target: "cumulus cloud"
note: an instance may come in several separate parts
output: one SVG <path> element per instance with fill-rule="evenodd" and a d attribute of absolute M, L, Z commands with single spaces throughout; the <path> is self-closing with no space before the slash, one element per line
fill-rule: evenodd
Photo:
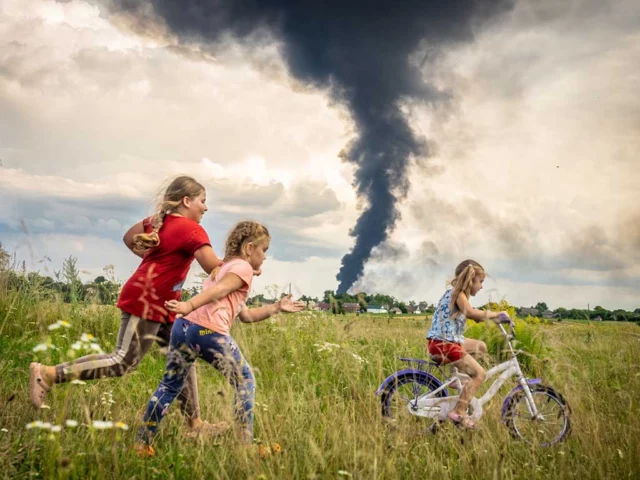
<path fill-rule="evenodd" d="M 108 19 L 100 7 L 80 0 L 62 3 L 37 0 L 4 0 L 0 5 L 0 183 L 4 209 L 0 213 L 0 240 L 36 266 L 47 255 L 56 269 L 67 254 L 78 255 L 81 266 L 98 275 L 105 263 L 114 263 L 124 279 L 137 261 L 121 245 L 120 237 L 129 226 L 151 212 L 162 182 L 176 174 L 192 174 L 207 186 L 210 210 L 202 222 L 220 253 L 226 233 L 237 219 L 254 218 L 266 222 L 274 236 L 265 275 L 255 285 L 295 282 L 303 293 L 317 294 L 335 286 L 335 274 L 352 241 L 348 234 L 358 215 L 351 167 L 340 162 L 339 152 L 354 134 L 350 117 L 322 91 L 302 86 L 287 76 L 276 41 L 269 37 L 254 38 L 252 49 L 229 40 L 216 51 L 199 50 L 195 45 L 177 45 L 160 24 L 148 22 L 142 35 L 125 26 L 126 18 Z M 531 2 L 518 1 L 509 13 L 476 31 L 474 42 L 429 52 L 423 71 L 428 81 L 451 95 L 436 105 L 403 105 L 414 128 L 429 140 L 431 158 L 412 167 L 407 201 L 400 206 L 401 220 L 387 243 L 378 247 L 357 288 L 435 302 L 458 261 L 471 256 L 485 265 L 491 275 L 478 304 L 493 295 L 520 304 L 583 306 L 587 303 L 637 308 L 640 279 L 639 183 L 640 101 L 636 93 L 640 72 L 632 59 L 640 56 L 639 4 L 631 0 L 603 3 L 595 0 Z"/>
<path fill-rule="evenodd" d="M 411 255 L 391 267 L 381 258 L 368 267 L 363 287 L 381 289 L 404 281 L 425 258 L 424 275 L 413 274 L 412 288 L 401 287 L 416 298 L 431 290 L 434 281 L 439 289 L 459 261 L 470 256 L 484 263 L 497 280 L 549 293 L 549 285 L 568 295 L 557 294 L 558 304 L 581 306 L 594 301 L 593 293 L 619 299 L 635 309 L 626 289 L 640 286 L 640 272 L 635 266 L 640 258 L 637 232 L 640 172 L 637 168 L 640 139 L 636 132 L 640 121 L 640 101 L 636 93 L 640 73 L 635 63 L 627 61 L 640 53 L 640 7 L 637 2 L 623 1 L 605 4 L 596 1 L 531 3 L 522 1 L 509 14 L 477 34 L 475 43 L 434 53 L 424 70 L 430 81 L 447 87 L 451 94 L 450 102 L 431 111 L 412 106 L 413 126 L 424 131 L 434 147 L 429 165 L 415 167 L 409 197 L 402 211 L 403 221 L 389 242 L 407 244 Z M 527 298 L 527 292 L 510 292 L 514 301 Z"/>

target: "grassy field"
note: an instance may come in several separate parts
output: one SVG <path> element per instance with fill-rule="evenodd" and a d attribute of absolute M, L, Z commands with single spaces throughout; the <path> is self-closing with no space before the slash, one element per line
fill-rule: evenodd
<path fill-rule="evenodd" d="M 264 457 L 237 444 L 232 434 L 218 439 L 188 439 L 178 407 L 163 422 L 155 446 L 158 456 L 143 461 L 130 451 L 142 410 L 164 371 L 164 358 L 156 348 L 143 361 L 137 371 L 123 378 L 59 386 L 46 398 L 49 408 L 36 413 L 28 403 L 28 363 L 35 360 L 51 364 L 66 359 L 73 343 L 84 333 L 91 333 L 106 352 L 114 346 L 120 315 L 115 307 L 68 305 L 39 299 L 36 292 L 0 292 L 0 478 L 270 478 L 473 478 L 477 479 L 540 478 L 640 478 L 640 424 L 638 420 L 640 391 L 640 328 L 634 324 L 576 322 L 534 326 L 519 325 L 519 332 L 540 347 L 528 365 L 565 396 L 572 409 L 573 432 L 567 441 L 549 449 L 533 448 L 512 439 L 499 419 L 501 402 L 511 383 L 486 408 L 478 432 L 463 432 L 448 425 L 435 434 L 387 424 L 381 417 L 379 399 L 374 392 L 383 379 L 403 365 L 396 356 L 424 357 L 425 318 L 377 318 L 305 313 L 272 319 L 257 325 L 235 325 L 233 333 L 255 371 L 257 380 L 256 436 L 263 445 L 281 444 L 282 452 Z M 216 370 L 201 362 L 198 367 L 200 396 L 205 420 L 231 420 L 231 390 Z M 123 422 L 130 428 L 102 430 L 87 427 L 95 420 Z M 35 419 L 62 426 L 60 432 L 24 427 Z M 469 330 L 475 337 L 484 337 L 495 347 L 495 337 L 483 326 Z M 59 348 L 33 352 L 35 345 L 49 342 Z M 50 331 L 46 328 L 60 319 L 71 325 Z M 75 428 L 65 426 L 67 419 L 79 422 Z"/>

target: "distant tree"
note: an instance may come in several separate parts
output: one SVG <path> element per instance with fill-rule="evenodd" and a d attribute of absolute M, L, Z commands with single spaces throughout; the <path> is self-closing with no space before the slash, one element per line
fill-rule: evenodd
<path fill-rule="evenodd" d="M 323 294 L 323 299 L 322 301 L 326 303 L 330 303 L 331 302 L 331 298 L 333 298 L 335 292 L 331 290 L 325 290 Z"/>
<path fill-rule="evenodd" d="M 538 312 L 540 315 L 544 312 L 548 310 L 547 304 L 544 302 L 538 302 L 534 308 L 538 310 Z"/>
<path fill-rule="evenodd" d="M 567 318 L 567 314 L 568 312 L 566 308 L 560 307 L 553 312 L 560 318 Z"/>

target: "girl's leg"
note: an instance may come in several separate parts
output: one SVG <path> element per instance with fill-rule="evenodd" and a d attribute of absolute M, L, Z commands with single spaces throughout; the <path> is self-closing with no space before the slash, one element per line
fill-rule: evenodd
<path fill-rule="evenodd" d="M 109 354 L 95 355 L 90 355 L 65 363 L 55 366 L 46 366 L 34 361 L 30 366 L 29 391 L 31 401 L 34 407 L 40 408 L 47 393 L 53 384 L 66 382 L 74 378 L 79 378 L 83 380 L 90 380 L 105 377 L 118 377 L 135 369 L 152 344 L 160 324 L 148 321 L 122 311 L 121 325 L 115 351 Z"/>
<path fill-rule="evenodd" d="M 486 357 L 487 353 L 487 347 L 485 342 L 479 340 L 471 339 L 466 339 L 462 346 L 474 359 L 478 361 Z"/>
<path fill-rule="evenodd" d="M 197 353 L 190 349 L 186 341 L 186 331 L 190 324 L 180 317 L 173 325 L 167 357 L 167 363 L 164 376 L 148 403 L 143 419 L 143 425 L 138 432 L 138 439 L 143 442 L 150 443 L 157 430 L 158 425 L 175 399 L 183 388 L 187 376 L 190 368 L 197 358 Z"/>
<path fill-rule="evenodd" d="M 200 412 L 199 399 L 196 369 L 196 365 L 194 362 L 188 372 L 183 388 L 178 395 L 178 400 L 181 411 L 191 427 L 196 427 L 204 423 L 200 418 Z M 170 344 L 170 340 L 172 325 L 168 324 L 162 324 L 157 334 L 157 339 L 158 343 L 161 347 L 165 347 Z"/>
<path fill-rule="evenodd" d="M 201 357 L 220 371 L 227 379 L 234 388 L 235 392 L 234 401 L 234 408 L 236 419 L 239 425 L 241 441 L 248 443 L 253 443 L 253 430 L 255 391 L 255 378 L 250 366 L 242 354 L 238 346 L 231 336 L 227 336 L 214 333 L 199 335 L 200 331 L 197 338 L 190 337 L 190 340 L 198 341 Z"/>
<path fill-rule="evenodd" d="M 136 369 L 141 360 L 151 347 L 161 325 L 160 323 L 150 321 L 122 312 L 121 325 L 115 350 L 109 354 L 85 356 L 73 361 L 55 366 L 55 376 L 54 383 L 64 383 L 74 378 L 78 378 L 82 380 L 91 380 L 106 377 L 119 377 Z"/>
<path fill-rule="evenodd" d="M 458 370 L 468 375 L 472 379 L 465 384 L 458 401 L 453 411 L 454 414 L 461 415 L 465 415 L 470 401 L 486 377 L 486 372 L 472 356 L 467 353 L 462 359 L 452 363 Z"/>

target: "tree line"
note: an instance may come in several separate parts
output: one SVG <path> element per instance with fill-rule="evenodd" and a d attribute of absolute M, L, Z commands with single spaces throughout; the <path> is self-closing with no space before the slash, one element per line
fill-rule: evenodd
<path fill-rule="evenodd" d="M 43 298 L 57 299 L 67 303 L 93 303 L 111 305 L 116 303 L 122 283 L 115 278 L 115 269 L 113 265 L 108 265 L 103 269 L 104 275 L 99 275 L 91 281 L 83 283 L 80 278 L 80 272 L 77 266 L 77 258 L 70 256 L 64 259 L 61 269 L 53 272 L 53 276 L 47 276 L 37 272 L 27 272 L 25 262 L 17 263 L 14 256 L 10 255 L 0 243 L 0 271 L 3 283 L 11 290 L 29 289 L 38 291 Z M 403 313 L 419 309 L 421 313 L 432 314 L 435 310 L 435 306 L 425 301 L 402 301 L 391 295 L 374 293 L 370 294 L 363 292 L 352 294 L 345 293 L 339 294 L 331 290 L 325 290 L 322 298 L 301 295 L 299 300 L 318 304 L 322 302 L 329 304 L 332 312 L 336 314 L 346 313 L 345 304 L 357 304 L 359 311 L 365 312 L 371 306 L 380 306 L 389 311 L 396 308 Z M 640 307 L 630 312 L 623 309 L 609 310 L 600 306 L 590 309 L 569 309 L 562 307 L 550 311 L 545 302 L 539 302 L 533 307 L 510 307 L 516 312 L 528 311 L 533 316 L 541 316 L 545 313 L 551 313 L 555 319 L 618 321 L 640 321 Z M 285 294 L 272 286 L 267 289 L 267 294 L 258 294 L 250 298 L 247 303 L 251 305 L 259 305 L 274 302 Z M 200 292 L 201 286 L 193 286 L 182 291 L 183 300 L 190 298 Z M 481 308 L 490 308 L 489 304 Z"/>

